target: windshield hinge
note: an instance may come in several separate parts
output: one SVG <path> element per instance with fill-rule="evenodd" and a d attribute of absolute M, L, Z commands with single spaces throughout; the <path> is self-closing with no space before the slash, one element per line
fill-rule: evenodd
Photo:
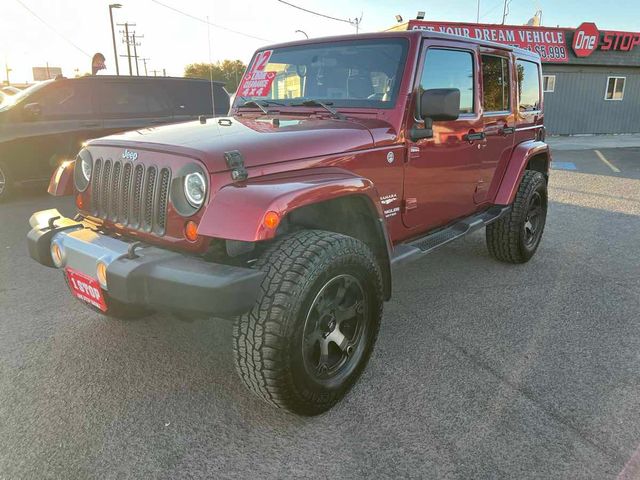
<path fill-rule="evenodd" d="M 227 165 L 231 170 L 231 177 L 234 182 L 240 182 L 246 180 L 248 177 L 248 172 L 244 165 L 244 159 L 242 155 L 238 150 L 231 151 L 225 152 L 224 151 L 224 155 Z"/>

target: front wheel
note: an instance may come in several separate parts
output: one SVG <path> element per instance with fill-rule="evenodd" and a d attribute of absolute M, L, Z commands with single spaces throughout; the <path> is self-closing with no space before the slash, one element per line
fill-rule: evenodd
<path fill-rule="evenodd" d="M 367 363 L 377 336 L 382 312 L 382 282 L 379 268 L 369 248 L 359 240 L 335 233 L 309 230 L 294 233 L 275 242 L 258 261 L 256 267 L 266 272 L 260 295 L 254 308 L 236 321 L 234 328 L 234 351 L 237 371 L 247 387 L 264 400 L 278 407 L 303 415 L 316 415 L 329 409 L 345 395 L 355 382 Z"/>
<path fill-rule="evenodd" d="M 486 233 L 486 241 L 490 254 L 500 261 L 511 263 L 526 263 L 535 253 L 541 240 L 546 221 L 547 207 L 547 184 L 545 178 L 541 172 L 527 170 L 523 177 L 510 212 L 499 220 L 487 226 Z"/>

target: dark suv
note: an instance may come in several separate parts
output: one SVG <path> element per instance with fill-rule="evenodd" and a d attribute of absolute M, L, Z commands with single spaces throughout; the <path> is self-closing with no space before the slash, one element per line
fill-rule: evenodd
<path fill-rule="evenodd" d="M 0 107 L 0 201 L 9 196 L 13 187 L 26 183 L 48 181 L 54 168 L 66 159 L 73 158 L 86 140 L 122 131 L 194 119 L 201 115 L 211 116 L 213 111 L 211 96 L 214 91 L 215 116 L 227 114 L 229 107 L 229 97 L 222 83 L 199 79 L 160 77 L 134 77 L 94 76 L 74 79 L 60 78 L 39 83 L 6 100 Z"/>

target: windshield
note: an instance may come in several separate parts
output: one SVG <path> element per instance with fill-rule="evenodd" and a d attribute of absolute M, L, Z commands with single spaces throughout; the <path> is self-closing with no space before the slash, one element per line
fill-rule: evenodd
<path fill-rule="evenodd" d="M 398 92 L 408 47 L 405 39 L 375 39 L 308 44 L 257 52 L 238 89 L 234 107 L 249 101 L 275 101 L 286 106 L 299 104 L 310 99 L 338 107 L 393 108 Z"/>
<path fill-rule="evenodd" d="M 17 104 L 27 97 L 38 91 L 45 86 L 54 81 L 55 80 L 49 80 L 47 81 L 39 82 L 19 92 L 12 96 L 5 96 L 0 104 L 0 111 L 4 111 L 10 109 L 12 106 Z"/>

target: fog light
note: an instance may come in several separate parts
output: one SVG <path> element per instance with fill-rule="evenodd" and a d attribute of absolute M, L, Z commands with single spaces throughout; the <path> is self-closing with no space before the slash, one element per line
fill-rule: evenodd
<path fill-rule="evenodd" d="M 51 255 L 54 265 L 59 268 L 63 266 L 63 255 L 61 247 L 56 243 L 52 243 L 51 248 Z"/>
<path fill-rule="evenodd" d="M 105 289 L 107 288 L 107 265 L 102 262 L 98 262 L 96 271 L 97 275 L 97 278 L 101 286 Z"/>
<path fill-rule="evenodd" d="M 196 241 L 198 237 L 197 230 L 198 230 L 198 226 L 196 222 L 192 221 L 188 221 L 185 225 L 185 229 L 184 230 L 185 236 L 189 241 L 194 242 Z"/>

